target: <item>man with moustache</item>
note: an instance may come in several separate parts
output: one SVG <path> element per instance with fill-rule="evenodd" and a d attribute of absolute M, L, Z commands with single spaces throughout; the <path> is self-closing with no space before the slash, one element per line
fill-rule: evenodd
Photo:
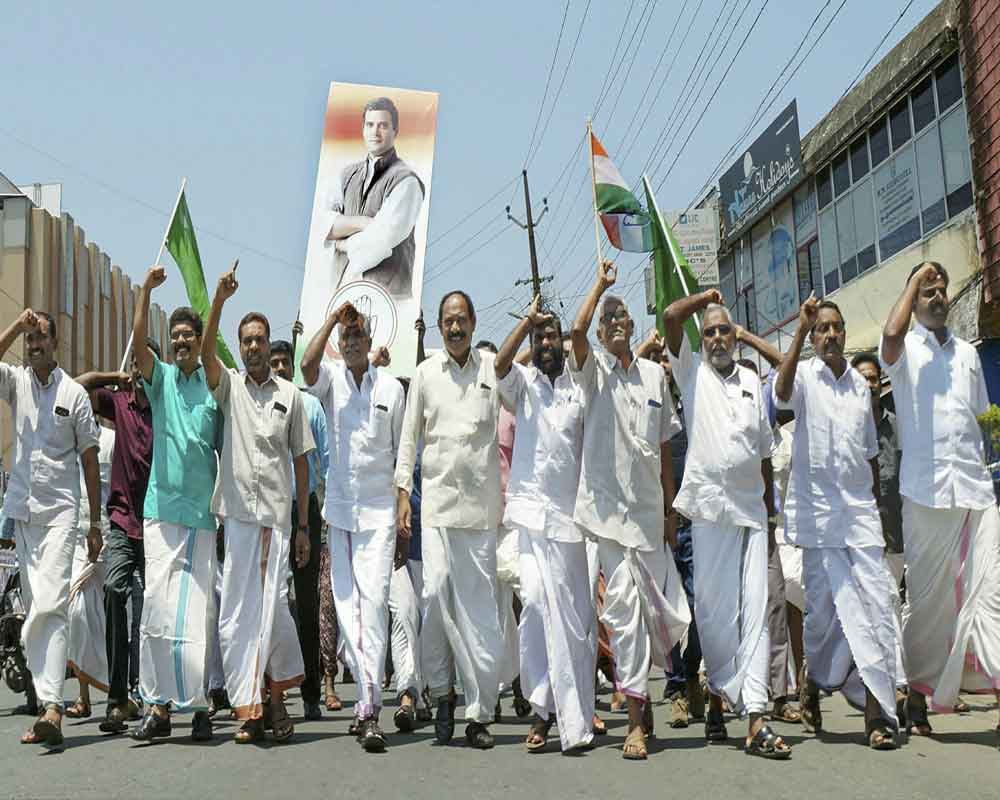
<path fill-rule="evenodd" d="M 820 691 L 841 690 L 849 703 L 864 711 L 866 740 L 872 749 L 895 750 L 898 725 L 896 709 L 896 632 L 890 575 L 884 562 L 881 524 L 875 498 L 878 493 L 878 445 L 868 383 L 844 358 L 845 324 L 837 304 L 810 296 L 801 307 L 798 327 L 775 380 L 773 392 L 779 408 L 793 411 L 796 419 L 790 475 L 784 506 L 786 541 L 802 549 L 805 599 L 804 647 L 808 673 L 802 715 L 807 729 L 821 730 Z M 799 360 L 807 335 L 816 355 L 800 367 Z"/>
<path fill-rule="evenodd" d="M 138 728 L 130 734 L 134 740 L 146 742 L 171 735 L 171 711 L 195 711 L 191 737 L 199 742 L 211 739 L 212 727 L 207 712 L 207 667 L 216 618 L 214 583 L 216 573 L 215 520 L 209 505 L 217 470 L 216 450 L 221 423 L 215 401 L 209 393 L 199 356 L 203 328 L 200 316 L 188 307 L 173 310 L 168 325 L 174 363 L 165 363 L 147 347 L 134 348 L 134 357 L 152 413 L 152 452 L 147 489 L 142 503 L 145 583 L 140 631 L 140 693 L 148 709 Z M 133 342 L 146 342 L 150 294 L 167 280 L 163 266 L 150 268 L 142 286 L 133 321 Z M 109 729 L 114 730 L 121 720 L 109 714 Z"/>
<path fill-rule="evenodd" d="M 299 390 L 293 384 L 275 375 L 270 366 L 270 329 L 267 317 L 255 311 L 244 315 L 237 327 L 241 356 L 246 372 L 225 368 L 217 354 L 218 328 L 224 304 L 237 290 L 236 263 L 218 282 L 201 346 L 206 382 L 225 422 L 219 469 L 210 507 L 224 525 L 225 553 L 219 611 L 219 630 L 227 692 L 237 719 L 243 723 L 234 738 L 239 745 L 258 741 L 266 727 L 265 710 L 276 742 L 287 742 L 295 731 L 284 706 L 283 691 L 302 683 L 305 669 L 287 598 L 290 547 L 294 547 L 296 567 L 304 568 L 311 558 L 307 520 L 299 517 L 294 534 L 290 531 L 293 473 L 296 507 L 308 509 L 309 485 L 307 455 L 315 448 Z"/>
<path fill-rule="evenodd" d="M 607 584 L 602 620 L 608 628 L 616 665 L 616 688 L 627 696 L 629 723 L 622 756 L 627 760 L 647 759 L 646 736 L 652 732 L 652 714 L 648 685 L 650 663 L 665 669 L 671 648 L 683 638 L 691 616 L 676 567 L 663 548 L 666 542 L 675 543 L 677 518 L 673 506 L 674 492 L 673 469 L 669 440 L 680 428 L 662 367 L 634 356 L 630 345 L 635 326 L 622 299 L 605 293 L 617 279 L 614 265 L 602 261 L 595 282 L 576 317 L 571 331 L 570 374 L 582 389 L 584 407 L 583 450 L 580 479 L 573 520 L 598 542 L 599 559 Z M 600 304 L 598 336 L 604 352 L 593 352 L 587 333 Z"/>
<path fill-rule="evenodd" d="M 310 551 L 315 554 L 301 569 L 295 564 L 294 553 L 290 553 L 290 565 L 294 582 L 297 632 L 304 663 L 305 677 L 300 687 L 306 721 L 322 719 L 320 704 L 321 691 L 319 638 L 320 634 L 320 610 L 319 579 L 321 540 L 323 522 L 320 499 L 324 493 L 324 483 L 328 468 L 328 445 L 326 416 L 319 401 L 307 392 L 301 395 L 316 449 L 308 454 L 309 482 L 309 504 L 304 516 L 308 524 Z M 270 344 L 270 366 L 276 376 L 290 382 L 294 379 L 294 344 L 284 340 L 273 340 Z M 300 512 L 296 502 L 293 482 L 291 530 L 297 530 Z"/>
<path fill-rule="evenodd" d="M 487 725 L 491 721 L 498 694 L 498 672 L 502 646 L 497 610 L 496 553 L 500 506 L 500 474 L 497 438 L 499 400 L 493 355 L 470 347 L 477 318 L 471 298 L 460 290 L 443 296 L 437 318 L 445 350 L 430 356 L 418 366 L 411 381 L 395 473 L 398 527 L 408 536 L 411 529 L 410 495 L 419 440 L 423 438 L 421 511 L 425 610 L 421 635 L 423 666 L 432 701 L 436 704 L 435 737 L 438 744 L 448 744 L 454 733 L 453 673 L 458 672 L 466 697 L 466 742 L 474 748 L 487 749 L 495 745 Z"/>
<path fill-rule="evenodd" d="M 141 581 L 145 570 L 143 543 L 143 511 L 150 471 L 153 444 L 152 411 L 144 384 L 137 354 L 132 352 L 130 373 L 109 373 L 89 372 L 76 379 L 89 393 L 95 413 L 114 422 L 116 443 L 112 458 L 110 488 L 107 504 L 109 527 L 105 543 L 104 611 L 106 618 L 106 642 L 109 683 L 106 717 L 99 726 L 104 733 L 118 733 L 126 730 L 131 649 L 129 623 L 126 605 L 130 595 L 133 599 L 133 614 L 141 615 L 142 601 L 132 590 L 132 575 L 138 571 Z M 159 346 L 151 339 L 146 339 L 146 346 L 157 360 L 161 356 Z"/>
<path fill-rule="evenodd" d="M 356 683 L 355 725 L 358 741 L 367 752 L 383 752 L 387 743 L 379 724 L 388 640 L 390 582 L 394 566 L 405 564 L 409 544 L 405 535 L 397 536 L 393 474 L 405 406 L 403 387 L 388 373 L 370 364 L 371 332 L 369 321 L 347 302 L 328 317 L 308 345 L 300 366 L 309 393 L 320 401 L 326 414 L 330 456 L 324 512 L 329 529 L 332 592 L 344 648 L 343 655 Z M 324 348 L 336 328 L 341 361 L 324 361 Z"/>
<path fill-rule="evenodd" d="M 504 526 L 518 535 L 521 611 L 519 628 L 521 689 L 536 715 L 525 744 L 530 753 L 544 750 L 552 723 L 557 723 L 563 751 L 591 746 L 593 736 L 596 623 L 584 536 L 573 520 L 583 443 L 583 398 L 581 388 L 572 380 L 565 366 L 560 322 L 554 315 L 541 311 L 538 298 L 501 347 L 494 366 L 503 403 L 516 416 L 513 455 L 507 489 Z M 531 366 L 523 366 L 514 361 L 523 340 L 531 335 Z"/>
<path fill-rule="evenodd" d="M 13 462 L 4 502 L 4 516 L 13 524 L 23 597 L 28 612 L 21 629 L 21 641 L 43 713 L 21 739 L 22 743 L 56 747 L 62 744 L 63 693 L 69 640 L 69 609 L 73 560 L 77 537 L 81 464 L 89 507 L 89 528 L 86 534 L 89 562 L 96 562 L 102 548 L 100 471 L 98 461 L 98 430 L 85 390 L 68 376 L 56 363 L 57 329 L 52 316 L 27 308 L 0 335 L 0 359 L 4 356 L 18 337 L 24 335 L 26 364 L 19 367 L 0 362 L 0 395 L 10 406 L 14 431 Z"/>
<path fill-rule="evenodd" d="M 339 277 L 339 284 L 362 278 L 379 284 L 394 297 L 411 298 L 415 249 L 414 228 L 424 197 L 424 186 L 412 168 L 397 155 L 395 141 L 399 131 L 399 113 L 394 103 L 386 96 L 371 99 L 364 107 L 362 133 L 368 154 L 365 159 L 344 167 L 332 204 L 333 215 L 325 242 L 346 258 L 346 266 Z"/>
<path fill-rule="evenodd" d="M 925 262 L 915 267 L 884 328 L 879 357 L 892 381 L 902 452 L 900 479 L 907 597 L 903 615 L 903 649 L 910 690 L 908 713 L 911 733 L 928 736 L 932 731 L 927 716 L 927 697 L 936 711 L 952 711 L 960 690 L 1000 692 L 1000 520 L 992 482 L 985 466 L 982 434 L 976 418 L 990 407 L 980 357 L 972 345 L 955 337 L 947 325 L 949 275 L 937 262 Z M 917 320 L 908 333 L 912 316 Z"/>
<path fill-rule="evenodd" d="M 723 741 L 728 736 L 723 721 L 723 698 L 739 714 L 749 717 L 745 752 L 770 759 L 788 759 L 792 748 L 763 722 L 768 700 L 769 640 L 767 622 L 768 600 L 768 552 L 773 548 L 774 518 L 773 480 L 770 457 L 774 441 L 758 374 L 735 362 L 736 328 L 718 290 L 713 289 L 675 301 L 664 313 L 666 351 L 683 398 L 688 434 L 688 454 L 683 483 L 673 505 L 692 521 L 691 537 L 695 569 L 694 608 L 711 697 L 704 729 L 708 742 Z M 697 312 L 703 312 L 701 351 L 695 354 L 683 326 Z"/>

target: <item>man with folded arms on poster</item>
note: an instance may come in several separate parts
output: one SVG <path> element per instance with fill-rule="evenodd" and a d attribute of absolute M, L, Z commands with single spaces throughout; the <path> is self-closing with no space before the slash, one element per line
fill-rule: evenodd
<path fill-rule="evenodd" d="M 292 545 L 291 518 L 293 469 L 297 509 L 307 509 L 309 495 L 308 456 L 315 447 L 299 389 L 274 374 L 270 366 L 270 326 L 265 316 L 255 311 L 244 316 L 237 327 L 241 357 L 247 373 L 224 367 L 217 355 L 218 328 L 224 304 L 239 289 L 234 267 L 220 278 L 201 343 L 206 382 L 225 420 L 220 465 L 211 508 L 224 524 L 225 554 L 219 612 L 219 632 L 227 691 L 237 719 L 243 723 L 234 740 L 242 745 L 259 739 L 269 721 L 275 742 L 287 742 L 294 730 L 284 705 L 283 690 L 303 683 L 304 667 L 295 625 L 288 605 L 289 549 Z M 295 564 L 301 569 L 311 560 L 307 518 L 299 516 L 294 536 Z"/>
<path fill-rule="evenodd" d="M 331 203 L 333 215 L 325 241 L 346 258 L 346 266 L 339 277 L 339 285 L 361 278 L 375 282 L 387 290 L 393 297 L 410 298 L 412 294 L 413 267 L 416 248 L 414 230 L 425 192 L 423 184 L 412 168 L 396 154 L 395 143 L 399 128 L 399 113 L 394 103 L 386 96 L 371 99 L 364 107 L 362 134 L 368 153 L 367 158 L 344 167 Z"/>
<path fill-rule="evenodd" d="M 51 315 L 26 308 L 0 336 L 0 359 L 23 333 L 27 365 L 17 367 L 0 362 L 0 396 L 10 405 L 14 432 L 13 464 L 3 506 L 5 518 L 13 522 L 24 601 L 28 610 L 20 633 L 27 663 L 43 713 L 20 741 L 54 747 L 62 744 L 63 690 L 67 664 L 71 575 L 77 532 L 81 463 L 89 502 L 90 522 L 87 538 L 89 560 L 95 563 L 102 548 L 100 477 L 98 459 L 98 428 L 85 390 L 68 376 L 56 363 L 57 330 Z"/>
<path fill-rule="evenodd" d="M 481 749 L 493 748 L 494 740 L 485 723 L 491 722 L 498 695 L 498 677 L 502 646 L 496 599 L 496 549 L 500 510 L 500 474 L 497 434 L 499 400 L 493 354 L 470 347 L 477 318 L 472 301 L 463 291 L 446 293 L 439 307 L 438 324 L 445 348 L 418 365 L 411 382 L 395 472 L 398 525 L 408 535 L 411 530 L 410 496 L 419 441 L 422 437 L 422 541 L 425 608 L 421 633 L 423 664 L 432 702 L 437 703 L 435 737 L 438 744 L 448 744 L 454 733 L 453 675 L 457 669 L 465 694 L 468 745 Z"/>

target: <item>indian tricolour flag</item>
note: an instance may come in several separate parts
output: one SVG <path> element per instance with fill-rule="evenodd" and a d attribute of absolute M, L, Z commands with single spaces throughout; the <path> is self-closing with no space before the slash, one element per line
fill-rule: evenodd
<path fill-rule="evenodd" d="M 590 132 L 593 177 L 595 186 L 595 210 L 599 215 L 609 239 L 617 249 L 631 252 L 651 252 L 655 247 L 651 220 L 625 182 L 621 174 L 595 135 Z"/>

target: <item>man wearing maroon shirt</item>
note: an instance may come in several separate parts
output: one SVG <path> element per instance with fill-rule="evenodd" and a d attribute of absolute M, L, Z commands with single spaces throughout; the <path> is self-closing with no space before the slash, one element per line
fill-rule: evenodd
<path fill-rule="evenodd" d="M 143 386 L 143 379 L 133 356 L 130 373 L 86 373 L 76 380 L 89 392 L 95 413 L 115 422 L 116 442 L 112 464 L 111 485 L 107 506 L 110 528 L 106 541 L 105 613 L 109 687 L 106 718 L 99 725 L 101 732 L 118 733 L 126 731 L 130 646 L 126 604 L 135 570 L 144 575 L 143 524 L 143 504 L 149 478 L 152 455 L 152 413 Z M 153 340 L 147 339 L 146 345 L 159 359 L 161 351 Z M 140 614 L 138 605 L 133 598 L 133 615 Z"/>

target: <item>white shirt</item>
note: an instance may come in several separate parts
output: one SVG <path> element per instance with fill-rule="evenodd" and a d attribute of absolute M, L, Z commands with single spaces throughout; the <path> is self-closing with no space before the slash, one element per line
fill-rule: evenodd
<path fill-rule="evenodd" d="M 395 527 L 395 494 L 393 482 L 394 464 L 399 444 L 405 406 L 404 392 L 400 383 L 388 372 L 369 366 L 359 386 L 343 361 L 321 362 L 317 382 L 306 390 L 321 401 L 326 417 L 329 455 L 323 516 L 332 527 L 355 532 Z"/>
<path fill-rule="evenodd" d="M 593 535 L 614 540 L 625 547 L 646 551 L 661 550 L 663 545 L 665 509 L 661 480 L 660 447 L 679 431 L 680 427 L 662 367 L 648 360 L 634 359 L 627 370 L 609 353 L 596 351 L 592 348 L 581 370 L 571 350 L 568 361 L 571 375 L 582 387 L 584 399 L 584 445 L 580 481 L 575 510 L 575 521 Z"/>
<path fill-rule="evenodd" d="M 409 176 L 399 181 L 386 198 L 366 228 L 340 241 L 348 259 L 347 269 L 343 278 L 343 282 L 361 277 L 364 272 L 375 267 L 391 255 L 394 248 L 408 237 L 413 230 L 423 203 L 424 193 L 416 176 Z M 335 210 L 343 207 L 342 189 L 339 180 L 334 182 L 328 206 Z M 325 237 L 341 212 L 333 210 L 324 230 Z M 375 164 L 369 156 L 366 183 L 371 180 Z M 324 239 L 324 247 L 333 251 L 335 240 Z"/>
<path fill-rule="evenodd" d="M 791 469 L 784 505 L 786 541 L 800 547 L 884 547 L 880 525 L 842 525 L 838 514 L 846 509 L 870 509 L 877 520 L 876 503 L 873 492 L 874 478 L 870 461 L 878 455 L 878 443 L 869 387 L 865 378 L 848 364 L 839 379 L 818 356 L 798 365 L 790 400 L 782 403 L 774 390 L 774 399 L 778 408 L 793 410 L 796 424 L 792 445 Z"/>
<path fill-rule="evenodd" d="M 693 352 L 685 332 L 677 355 L 667 350 L 674 378 L 681 391 L 687 425 L 688 445 L 683 481 L 673 506 L 690 519 L 714 522 L 739 527 L 766 529 L 767 513 L 763 498 L 765 488 L 761 470 L 762 459 L 770 458 L 773 448 L 773 439 L 759 377 L 749 369 L 736 364 L 728 377 L 723 377 L 697 353 Z"/>
<path fill-rule="evenodd" d="M 110 479 L 115 443 L 115 430 L 99 425 L 98 459 L 101 487 L 101 518 L 103 529 L 106 533 L 108 528 L 107 503 L 110 492 Z M 83 471 L 81 465 L 80 476 L 80 500 L 78 520 L 80 527 L 89 527 L 89 500 L 87 494 Z"/>
<path fill-rule="evenodd" d="M 513 456 L 507 490 L 504 524 L 509 527 L 517 526 L 544 533 L 551 541 L 580 542 L 583 536 L 573 520 L 579 481 L 583 441 L 583 392 L 579 385 L 572 380 L 566 367 L 554 382 L 534 366 L 524 366 L 515 363 L 499 384 L 501 400 L 507 408 L 516 414 Z"/>
<path fill-rule="evenodd" d="M 945 344 L 939 344 L 935 334 L 916 322 L 905 338 L 903 351 L 896 363 L 888 364 L 880 348 L 880 359 L 892 382 L 902 457 L 899 493 L 922 505 L 937 508 L 984 509 L 996 503 L 991 480 L 986 469 L 982 435 L 977 419 L 990 405 L 979 355 L 971 344 L 952 335 L 950 329 Z"/>
<path fill-rule="evenodd" d="M 792 445 L 795 428 L 795 420 L 793 419 L 780 426 L 776 426 L 772 429 L 775 445 L 772 451 L 772 471 L 774 483 L 775 503 L 777 510 L 777 523 L 775 531 L 775 541 L 780 544 L 786 542 L 785 531 L 784 505 L 791 471 Z"/>
<path fill-rule="evenodd" d="M 411 381 L 396 467 L 395 485 L 411 492 L 418 439 L 423 436 L 421 522 L 424 527 L 494 530 L 500 522 L 500 475 L 497 435 L 499 400 L 493 354 L 472 348 L 465 365 L 461 367 L 445 350 L 430 356 L 418 366 Z"/>
<path fill-rule="evenodd" d="M 59 367 L 53 369 L 46 384 L 42 384 L 31 367 L 0 364 L 0 395 L 11 407 L 14 431 L 13 461 L 4 502 L 5 517 L 36 526 L 54 526 L 72 528 L 77 526 L 81 479 L 78 455 L 98 445 L 98 429 L 87 393 Z"/>

